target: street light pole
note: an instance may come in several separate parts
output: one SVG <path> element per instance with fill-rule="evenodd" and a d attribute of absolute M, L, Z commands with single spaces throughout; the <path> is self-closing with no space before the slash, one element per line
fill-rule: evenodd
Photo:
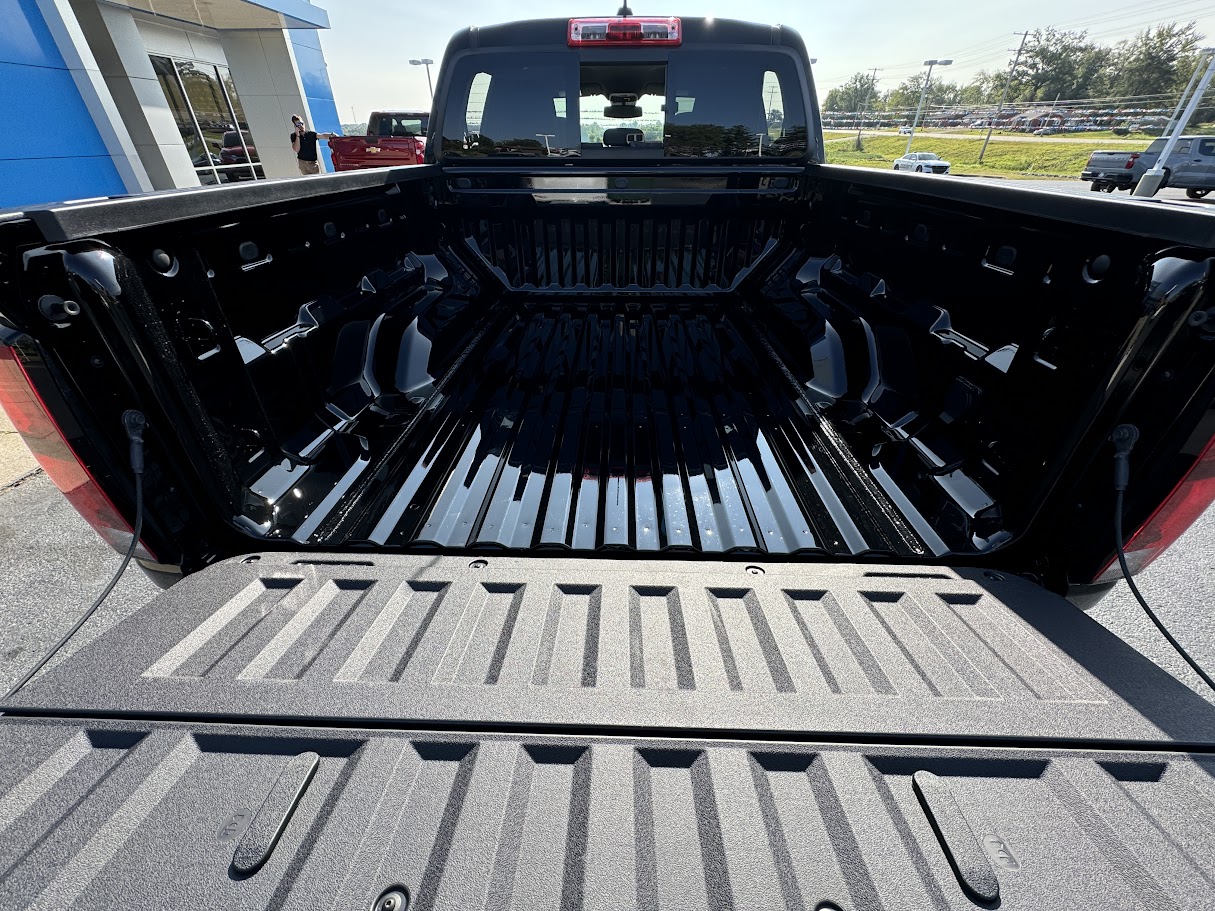
<path fill-rule="evenodd" d="M 954 62 L 950 59 L 933 60 L 924 60 L 924 65 L 928 67 L 919 104 L 912 125 L 904 155 L 910 153 L 917 125 L 928 94 L 933 66 L 948 66 Z"/>
<path fill-rule="evenodd" d="M 1189 102 L 1175 123 L 1173 131 L 1160 152 L 1153 166 L 1141 177 L 1131 194 L 1136 197 L 1153 197 L 1164 183 L 1166 164 L 1211 82 L 1215 75 L 1215 48 L 1207 48 L 1202 52 L 1210 57 L 1205 74 L 1195 87 Z"/>
<path fill-rule="evenodd" d="M 1200 52 L 1196 67 L 1186 87 L 1180 97 L 1178 103 L 1171 116 L 1166 126 L 1162 135 L 1170 135 L 1177 119 L 1185 105 L 1190 93 L 1203 70 L 1204 64 L 1203 56 Z"/>
<path fill-rule="evenodd" d="M 433 102 L 433 85 L 431 79 L 430 66 L 435 62 L 429 58 L 423 58 L 421 59 L 410 59 L 409 62 L 412 65 L 416 65 L 425 66 L 428 83 L 428 87 L 431 99 Z"/>

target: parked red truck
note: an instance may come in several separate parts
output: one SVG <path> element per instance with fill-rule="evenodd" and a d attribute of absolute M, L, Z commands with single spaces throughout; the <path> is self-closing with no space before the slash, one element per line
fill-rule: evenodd
<path fill-rule="evenodd" d="M 368 122 L 367 134 L 363 136 L 337 137 L 329 141 L 334 167 L 339 171 L 421 164 L 424 151 L 430 112 L 408 111 L 372 112 Z"/>

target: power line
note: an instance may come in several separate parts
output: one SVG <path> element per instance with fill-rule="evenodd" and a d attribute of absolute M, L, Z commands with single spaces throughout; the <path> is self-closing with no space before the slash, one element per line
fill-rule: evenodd
<path fill-rule="evenodd" d="M 1167 0 L 1163 3 L 1153 2 L 1142 2 L 1096 14 L 1091 14 L 1050 24 L 1054 29 L 1073 30 L 1086 24 L 1105 25 L 1112 22 L 1139 17 L 1145 9 L 1151 9 L 1150 19 L 1152 23 L 1159 21 L 1162 14 L 1173 15 L 1186 15 L 1177 10 L 1186 7 L 1194 7 L 1194 12 L 1205 12 L 1209 7 L 1209 0 Z M 1140 20 L 1146 23 L 1149 20 Z"/>

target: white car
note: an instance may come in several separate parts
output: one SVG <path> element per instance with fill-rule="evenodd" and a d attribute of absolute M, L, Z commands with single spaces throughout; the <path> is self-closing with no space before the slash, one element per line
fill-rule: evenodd
<path fill-rule="evenodd" d="M 893 169 L 897 171 L 907 171 L 938 174 L 950 174 L 950 163 L 940 158 L 936 153 L 928 152 L 911 152 L 894 161 Z"/>

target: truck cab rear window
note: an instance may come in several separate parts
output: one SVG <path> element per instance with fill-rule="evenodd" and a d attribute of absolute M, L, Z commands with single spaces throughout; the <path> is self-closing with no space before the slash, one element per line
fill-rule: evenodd
<path fill-rule="evenodd" d="M 368 127 L 368 135 L 383 137 L 426 137 L 430 114 L 419 112 L 407 114 L 392 114 L 386 113 L 373 115 Z"/>
<path fill-rule="evenodd" d="M 729 66 L 723 66 L 722 50 L 682 49 L 646 59 L 606 59 L 601 55 L 582 60 L 577 52 L 532 53 L 490 52 L 468 55 L 455 64 L 445 106 L 440 154 L 445 160 L 532 157 L 632 158 L 691 157 L 724 158 L 801 157 L 807 152 L 808 130 L 796 60 L 779 51 L 729 51 Z"/>

